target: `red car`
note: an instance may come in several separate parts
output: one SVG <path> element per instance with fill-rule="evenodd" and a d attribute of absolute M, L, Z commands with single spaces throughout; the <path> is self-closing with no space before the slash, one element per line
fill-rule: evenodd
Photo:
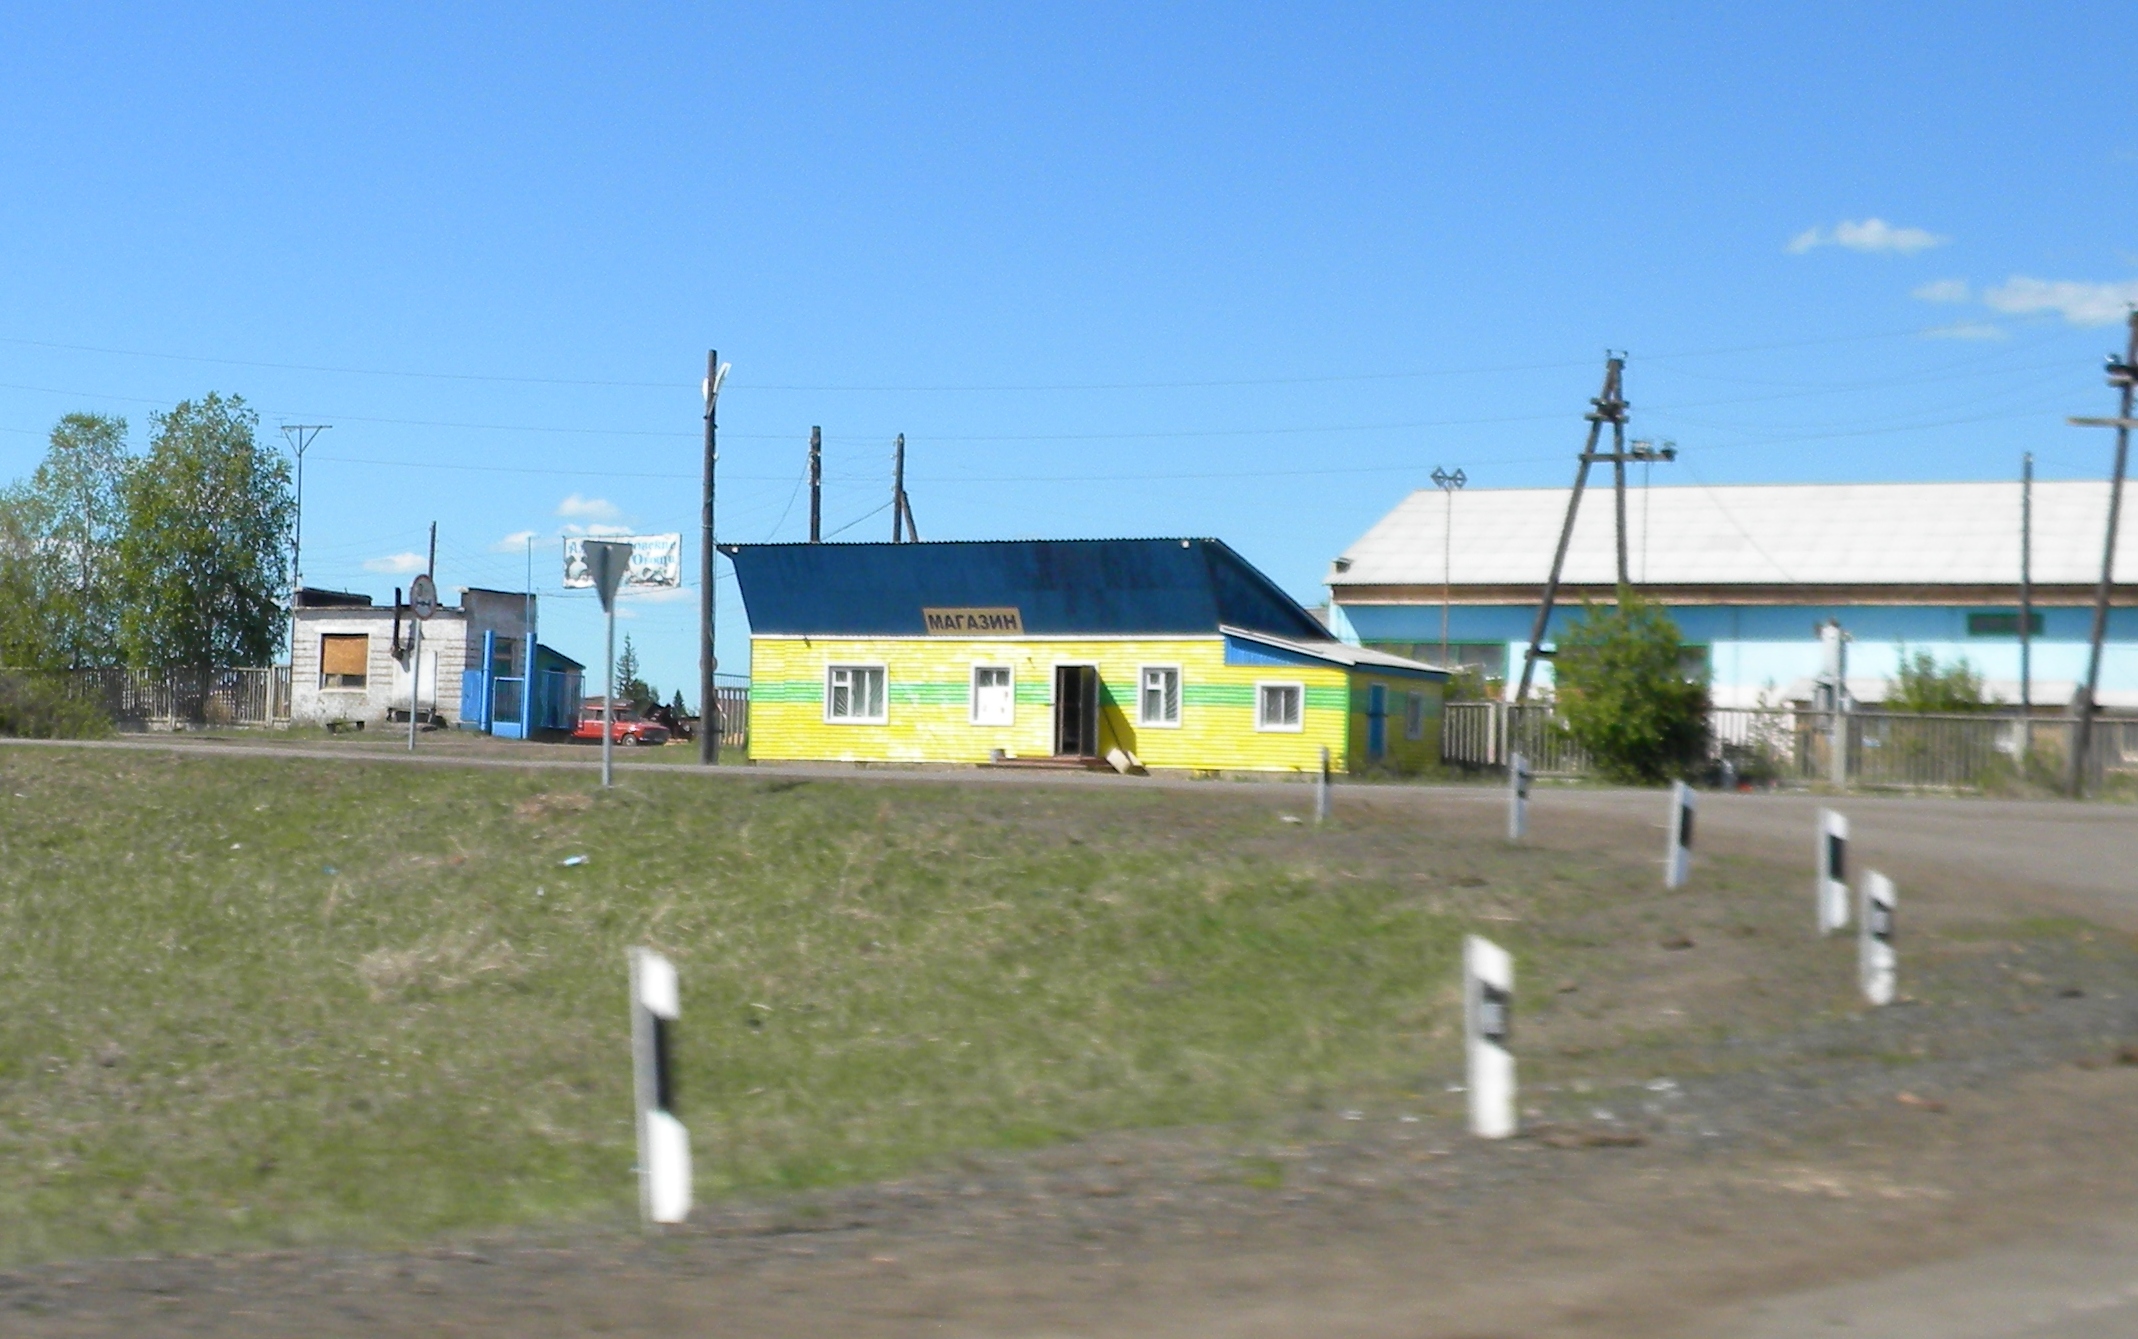
<path fill-rule="evenodd" d="M 660 745 L 668 742 L 671 734 L 666 727 L 646 719 L 633 708 L 619 704 L 615 714 L 612 738 L 616 744 L 631 746 Z M 581 715 L 571 737 L 575 741 L 598 742 L 602 739 L 603 723 L 603 705 L 598 699 L 583 705 Z"/>

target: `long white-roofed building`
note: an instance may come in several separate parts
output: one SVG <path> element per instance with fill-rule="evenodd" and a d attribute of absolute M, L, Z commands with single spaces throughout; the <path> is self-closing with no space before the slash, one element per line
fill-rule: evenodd
<path fill-rule="evenodd" d="M 2020 678 L 2021 485 L 2015 482 L 1631 487 L 1627 495 L 1628 569 L 1634 588 L 1666 608 L 1708 663 L 1718 706 L 1801 701 L 1821 667 L 1818 625 L 1836 619 L 1849 635 L 1849 688 L 1860 702 L 1879 702 L 1903 647 L 1949 663 L 1964 656 L 1985 677 L 1990 696 L 2017 704 Z M 1423 489 L 1409 496 L 1336 559 L 1327 575 L 1332 629 L 1341 639 L 1439 663 L 1444 603 L 1449 661 L 1516 680 L 1565 516 L 1567 489 Z M 2083 679 L 2110 494 L 2106 482 L 2036 482 L 2032 498 L 2032 699 L 2038 708 L 2062 709 Z M 1589 601 L 1610 602 L 1616 587 L 1614 500 L 1607 476 L 1584 493 L 1546 643 Z M 2102 675 L 2102 706 L 2138 709 L 2138 590 L 2128 582 L 2138 551 L 2127 506 Z M 1549 685 L 1548 660 L 1536 678 Z"/>

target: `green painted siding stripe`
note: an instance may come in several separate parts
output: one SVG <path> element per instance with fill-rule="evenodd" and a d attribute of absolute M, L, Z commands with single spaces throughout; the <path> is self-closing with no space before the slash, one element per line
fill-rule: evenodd
<path fill-rule="evenodd" d="M 807 680 L 793 681 L 761 681 L 751 684 L 751 694 L 753 701 L 765 703 L 821 703 L 823 699 L 823 687 L 821 681 Z"/>
<path fill-rule="evenodd" d="M 968 700 L 968 686 L 960 683 L 901 683 L 894 680 L 887 686 L 891 703 L 930 705 L 965 705 Z"/>
<path fill-rule="evenodd" d="M 1028 679 L 1019 679 L 1014 682 L 1014 701 L 1020 704 L 1031 705 L 1049 705 L 1051 701 L 1050 685 L 1043 681 L 1035 681 Z"/>

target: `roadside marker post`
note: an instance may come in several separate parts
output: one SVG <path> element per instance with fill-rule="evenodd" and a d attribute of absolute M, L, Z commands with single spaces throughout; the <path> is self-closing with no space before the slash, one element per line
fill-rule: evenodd
<path fill-rule="evenodd" d="M 1843 815 L 1830 809 L 1820 809 L 1819 817 L 1816 888 L 1818 922 L 1821 935 L 1830 935 L 1847 927 L 1850 917 L 1850 892 L 1847 881 L 1846 855 L 1850 834 L 1849 820 Z"/>
<path fill-rule="evenodd" d="M 1533 779 L 1525 755 L 1518 753 L 1511 755 L 1509 769 L 1509 800 L 1507 836 L 1510 842 L 1519 843 L 1526 840 L 1528 829 L 1528 808 L 1530 787 Z"/>
<path fill-rule="evenodd" d="M 1516 1133 L 1516 1065 L 1510 1049 L 1513 996 L 1513 966 L 1509 953 L 1479 936 L 1469 935 L 1464 943 L 1464 998 L 1470 1128 L 1476 1137 L 1491 1139 L 1509 1138 Z"/>
<path fill-rule="evenodd" d="M 1665 887 L 1673 890 L 1684 885 L 1688 878 L 1694 832 L 1695 806 L 1695 793 L 1689 785 L 1681 781 L 1672 783 L 1671 808 L 1668 827 L 1669 835 L 1665 866 Z"/>
<path fill-rule="evenodd" d="M 677 972 L 667 959 L 651 949 L 629 949 L 634 1095 L 638 1149 L 639 1196 L 642 1218 L 648 1225 L 685 1222 L 691 1209 L 693 1190 L 688 1132 L 673 1113 L 675 1089 L 672 1049 L 672 1026 L 680 1016 Z"/>
<path fill-rule="evenodd" d="M 1320 748 L 1320 766 L 1316 781 L 1315 804 L 1315 819 L 1317 823 L 1326 822 L 1331 815 L 1331 755 L 1327 745 Z"/>
<path fill-rule="evenodd" d="M 1859 935 L 1859 962 L 1862 987 L 1867 1001 L 1876 1007 L 1889 1005 L 1894 1001 L 1897 972 L 1897 954 L 1894 946 L 1896 891 L 1892 881 L 1881 873 L 1867 871 L 1862 896 Z"/>

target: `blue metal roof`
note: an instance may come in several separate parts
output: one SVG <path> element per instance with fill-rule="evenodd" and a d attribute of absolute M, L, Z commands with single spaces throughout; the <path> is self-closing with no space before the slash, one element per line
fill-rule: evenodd
<path fill-rule="evenodd" d="M 1322 640 L 1329 634 L 1306 610 L 1221 541 L 1214 539 L 1117 539 L 721 546 L 733 559 L 753 634 L 925 636 L 923 608 L 1016 608 L 1026 634 L 1035 636 L 1214 634 L 1221 624 L 1291 638 Z"/>

